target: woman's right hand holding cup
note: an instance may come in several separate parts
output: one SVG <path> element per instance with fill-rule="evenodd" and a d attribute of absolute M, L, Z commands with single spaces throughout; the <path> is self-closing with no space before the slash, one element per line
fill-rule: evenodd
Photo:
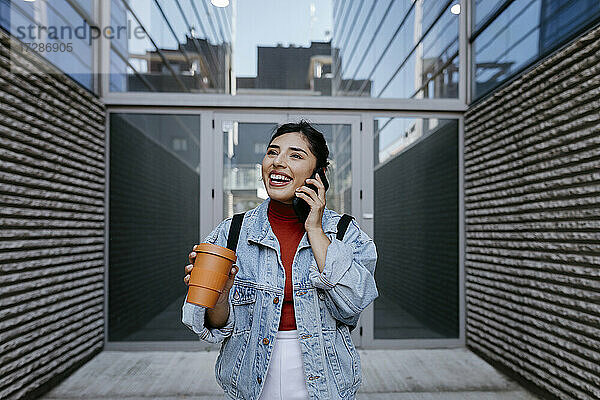
<path fill-rule="evenodd" d="M 229 292 L 234 282 L 234 278 L 238 271 L 238 267 L 235 265 L 233 265 L 229 273 L 228 279 L 225 284 L 224 288 L 217 301 L 217 305 L 222 304 L 227 302 Z M 190 281 L 192 269 L 193 269 L 196 257 L 196 252 L 192 251 L 188 256 L 190 264 L 185 266 L 184 270 L 186 275 L 184 277 L 184 282 L 188 287 Z"/>

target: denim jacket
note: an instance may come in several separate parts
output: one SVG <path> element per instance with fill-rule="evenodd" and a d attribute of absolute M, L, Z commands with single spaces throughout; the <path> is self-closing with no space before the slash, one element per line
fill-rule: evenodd
<path fill-rule="evenodd" d="M 360 314 L 378 295 L 374 277 L 377 255 L 374 241 L 351 220 L 342 242 L 336 238 L 337 224 L 341 216 L 332 210 L 325 208 L 322 220 L 323 231 L 331 241 L 327 249 L 324 271 L 319 272 L 306 231 L 300 242 L 292 264 L 293 296 L 295 315 L 304 368 L 306 387 L 312 400 L 354 399 L 362 380 L 360 359 L 351 339 L 348 325 L 356 325 Z M 204 322 L 206 308 L 185 302 L 182 308 L 182 322 L 196 333 L 200 339 L 213 343 L 222 343 L 215 367 L 216 379 L 230 399 L 257 400 L 266 377 L 270 357 L 278 330 L 284 293 L 285 273 L 281 258 L 280 246 L 267 217 L 268 199 L 245 214 L 236 251 L 239 270 L 229 293 L 230 315 L 225 326 L 219 329 L 207 328 Z M 203 241 L 226 247 L 231 218 L 226 218 Z"/>

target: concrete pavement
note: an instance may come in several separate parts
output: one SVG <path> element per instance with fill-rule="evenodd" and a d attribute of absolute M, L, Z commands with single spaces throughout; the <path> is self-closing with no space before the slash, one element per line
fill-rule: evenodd
<path fill-rule="evenodd" d="M 534 400 L 539 399 L 500 373 L 472 352 L 464 348 L 454 349 L 397 350 L 360 350 L 363 372 L 363 383 L 357 399 L 364 400 Z M 223 395 L 214 378 L 214 368 L 217 352 L 155 352 L 145 351 L 137 352 L 103 351 L 49 393 L 41 398 L 47 400 L 68 400 L 75 399 L 98 400 L 118 399 L 135 400 L 171 400 L 180 399 L 221 400 Z"/>

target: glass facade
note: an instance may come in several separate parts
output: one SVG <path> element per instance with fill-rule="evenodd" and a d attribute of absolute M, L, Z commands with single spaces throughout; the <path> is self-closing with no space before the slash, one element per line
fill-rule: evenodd
<path fill-rule="evenodd" d="M 459 22 L 462 11 L 458 0 L 301 0 L 284 4 L 277 0 L 262 0 L 260 8 L 252 1 L 233 0 L 225 7 L 216 7 L 208 0 L 108 0 L 97 3 L 93 0 L 0 0 L 0 26 L 23 42 L 22 50 L 36 52 L 90 90 L 98 90 L 94 68 L 100 50 L 99 41 L 101 37 L 108 39 L 108 72 L 108 92 L 178 92 L 239 95 L 250 94 L 306 96 L 352 96 L 406 99 L 458 99 L 460 74 L 459 61 Z M 508 80 L 517 73 L 600 21 L 600 1 L 590 0 L 471 0 L 471 29 L 469 40 L 472 52 L 471 97 L 476 100 Z M 96 4 L 103 8 L 110 8 L 110 19 L 101 26 Z"/>
<path fill-rule="evenodd" d="M 55 65 L 58 69 L 71 77 L 89 90 L 94 91 L 93 61 L 94 63 L 93 37 L 94 33 L 90 27 L 94 25 L 93 0 L 82 0 L 70 1 L 66 0 L 44 1 L 0 0 L 0 26 L 10 33 L 22 42 L 21 48 L 14 51 L 37 53 Z"/>
<path fill-rule="evenodd" d="M 207 0 L 170 2 L 157 0 L 146 5 L 125 0 L 111 0 L 111 19 L 114 26 L 127 25 L 144 33 L 127 39 L 111 39 L 111 91 L 175 91 L 212 93 L 319 96 L 360 96 L 386 98 L 457 98 L 459 81 L 458 50 L 459 13 L 458 0 L 448 1 L 418 0 L 413 2 L 402 0 L 343 0 L 301 1 L 286 3 L 286 7 L 276 0 L 264 0 L 259 8 L 254 2 L 234 1 L 226 8 L 216 8 Z"/>
<path fill-rule="evenodd" d="M 333 96 L 360 96 L 384 98 L 457 98 L 459 78 L 458 51 L 459 12 L 458 1 L 417 0 L 412 2 L 401 0 L 385 0 L 367 1 L 335 0 L 333 50 Z"/>
<path fill-rule="evenodd" d="M 222 8 L 213 6 L 209 0 L 160 0 L 148 1 L 111 0 L 111 24 L 115 30 L 110 47 L 110 90 L 116 92 L 135 91 L 182 92 L 207 93 L 231 93 L 230 74 L 232 58 L 231 46 L 232 34 L 231 7 Z"/>
<path fill-rule="evenodd" d="M 458 164 L 458 119 L 418 118 L 388 118 L 380 117 L 374 119 L 374 216 L 374 240 L 377 246 L 378 257 L 376 275 L 379 295 L 374 304 L 374 339 L 450 339 L 459 337 L 459 239 Z"/>
<path fill-rule="evenodd" d="M 600 20 L 600 2 L 593 0 L 524 0 L 520 1 L 500 0 L 493 1 L 483 0 L 472 0 L 474 22 L 472 36 L 473 67 L 472 99 L 480 98 L 508 80 L 517 73 L 557 48 L 575 35 L 595 24 Z"/>

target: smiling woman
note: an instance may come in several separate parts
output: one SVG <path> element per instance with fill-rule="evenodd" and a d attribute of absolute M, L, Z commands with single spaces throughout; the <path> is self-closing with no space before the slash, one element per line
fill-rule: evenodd
<path fill-rule="evenodd" d="M 317 169 L 327 168 L 329 152 L 323 135 L 306 122 L 302 121 L 297 124 L 288 124 L 279 128 L 268 143 L 267 151 L 262 163 L 262 173 L 265 187 L 270 198 L 286 204 L 291 204 L 293 199 L 297 192 Z M 299 198 L 304 193 L 300 191 Z"/>
<path fill-rule="evenodd" d="M 217 361 L 216 378 L 229 399 L 306 399 L 310 398 L 353 399 L 361 383 L 360 359 L 349 333 L 356 326 L 361 312 L 378 296 L 374 275 L 377 253 L 373 240 L 352 220 L 345 230 L 338 231 L 341 215 L 327 208 L 325 172 L 329 164 L 329 150 L 323 135 L 306 121 L 281 125 L 270 138 L 262 163 L 261 172 L 268 199 L 244 215 L 236 250 L 238 270 L 233 269 L 226 287 L 213 310 L 184 301 L 182 322 L 205 340 L 215 343 L 223 342 Z M 226 218 L 204 241 L 226 247 L 233 218 Z M 295 196 L 309 205 L 308 215 L 303 223 L 293 205 Z M 184 280 L 188 284 L 196 254 L 191 252 Z M 323 175 L 311 177 L 318 169 Z"/>

